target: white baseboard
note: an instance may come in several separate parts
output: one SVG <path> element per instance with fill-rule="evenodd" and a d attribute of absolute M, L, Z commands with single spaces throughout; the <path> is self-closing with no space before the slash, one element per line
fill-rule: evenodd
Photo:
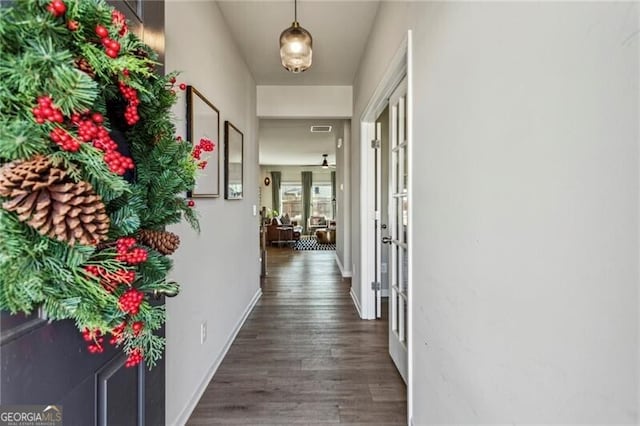
<path fill-rule="evenodd" d="M 262 294 L 261 288 L 259 288 L 248 305 L 240 319 L 230 334 L 222 350 L 211 367 L 205 375 L 202 381 L 193 394 L 188 403 L 175 420 L 174 422 L 166 422 L 170 425 L 185 425 L 202 396 L 217 370 L 222 362 L 240 330 Z"/>
<path fill-rule="evenodd" d="M 353 291 L 353 288 L 351 288 L 350 293 L 352 299 L 358 313 L 358 314 L 361 319 L 364 318 L 361 310 L 360 304 L 356 296 Z"/>
<path fill-rule="evenodd" d="M 341 273 L 342 277 L 346 278 L 348 277 L 352 277 L 352 271 L 345 270 L 345 269 L 340 260 L 336 252 L 335 258 L 337 265 Z"/>

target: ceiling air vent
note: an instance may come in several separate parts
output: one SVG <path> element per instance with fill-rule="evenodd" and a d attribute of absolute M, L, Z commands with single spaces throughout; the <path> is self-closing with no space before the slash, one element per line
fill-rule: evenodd
<path fill-rule="evenodd" d="M 332 128 L 332 126 L 328 125 L 314 125 L 310 127 L 311 132 L 325 132 L 323 133 L 331 132 Z"/>

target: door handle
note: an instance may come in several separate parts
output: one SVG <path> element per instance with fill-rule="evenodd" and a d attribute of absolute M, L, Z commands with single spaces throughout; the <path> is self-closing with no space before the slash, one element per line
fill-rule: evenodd
<path fill-rule="evenodd" d="M 383 244 L 390 244 L 392 243 L 392 239 L 389 237 L 382 237 L 382 240 L 381 240 Z"/>
<path fill-rule="evenodd" d="M 387 225 L 386 224 L 382 224 L 381 227 L 383 229 L 387 229 Z"/>

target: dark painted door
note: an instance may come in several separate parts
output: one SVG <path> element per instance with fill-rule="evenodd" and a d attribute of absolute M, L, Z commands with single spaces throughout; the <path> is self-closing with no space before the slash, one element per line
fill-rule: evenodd
<path fill-rule="evenodd" d="M 163 360 L 150 372 L 144 365 L 133 368 L 124 368 L 125 357 L 120 350 L 105 346 L 105 352 L 98 355 L 90 355 L 80 334 L 72 322 L 65 321 L 48 324 L 41 314 L 13 316 L 0 311 L 0 405 L 14 404 L 21 405 L 63 405 L 63 424 L 84 426 L 95 425 L 127 426 L 132 425 L 165 425 L 165 370 Z M 160 53 L 160 62 L 164 64 L 164 1 L 140 1 L 110 1 L 130 19 L 130 28 Z M 5 6 L 8 2 L 0 0 L 0 4 Z M 162 65 L 158 72 L 165 72 Z"/>

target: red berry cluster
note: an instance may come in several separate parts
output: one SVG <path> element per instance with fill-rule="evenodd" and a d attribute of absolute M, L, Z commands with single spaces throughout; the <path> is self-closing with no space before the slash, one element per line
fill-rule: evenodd
<path fill-rule="evenodd" d="M 138 106 L 140 102 L 138 96 L 137 90 L 127 85 L 120 81 L 119 86 L 120 91 L 125 99 L 128 103 L 124 115 L 127 124 L 132 125 L 136 124 L 140 118 L 138 112 Z"/>
<path fill-rule="evenodd" d="M 198 168 L 202 169 L 206 168 L 206 167 L 208 163 L 207 161 L 201 161 L 197 164 Z"/>
<path fill-rule="evenodd" d="M 198 160 L 202 159 L 201 158 L 201 155 L 203 151 L 207 152 L 211 152 L 213 151 L 215 147 L 215 143 L 210 140 L 206 138 L 202 138 L 199 142 L 199 144 L 195 146 L 192 152 L 192 157 Z"/>
<path fill-rule="evenodd" d="M 133 367 L 139 364 L 143 361 L 144 358 L 140 349 L 139 348 L 135 348 L 129 355 L 125 363 L 126 368 L 127 367 Z"/>
<path fill-rule="evenodd" d="M 64 121 L 64 117 L 60 109 L 54 106 L 52 99 L 48 96 L 40 96 L 37 101 L 38 105 L 31 110 L 33 114 L 37 123 L 39 124 L 43 124 L 48 121 L 50 122 L 63 123 Z"/>
<path fill-rule="evenodd" d="M 133 315 L 137 315 L 139 311 L 139 308 L 144 298 L 144 294 L 135 288 L 131 288 L 120 296 L 118 304 L 120 309 L 124 312 Z"/>
<path fill-rule="evenodd" d="M 190 207 L 194 207 L 195 205 L 195 201 L 190 199 L 190 200 L 187 201 L 187 206 Z"/>
<path fill-rule="evenodd" d="M 117 270 L 116 272 L 109 272 L 99 266 L 89 265 L 85 266 L 85 270 L 90 274 L 100 278 L 100 283 L 108 292 L 112 293 L 119 285 L 123 284 L 131 286 L 135 280 L 135 271 L 124 269 Z"/>
<path fill-rule="evenodd" d="M 82 331 L 83 339 L 87 342 L 89 342 L 87 348 L 89 352 L 93 354 L 100 353 L 104 351 L 102 344 L 104 340 L 101 331 L 97 329 L 93 330 L 88 330 L 90 329 L 86 328 Z"/>
<path fill-rule="evenodd" d="M 114 150 L 115 151 L 109 151 L 104 154 L 104 159 L 107 164 L 110 171 L 117 174 L 121 176 L 125 174 L 127 170 L 131 169 L 132 170 L 135 166 L 132 159 L 123 155 L 119 152 Z"/>
<path fill-rule="evenodd" d="M 97 25 L 95 29 L 95 33 L 101 39 L 101 43 L 105 49 L 105 54 L 111 58 L 117 58 L 119 54 L 121 47 L 119 42 L 110 38 L 108 30 L 102 25 Z"/>
<path fill-rule="evenodd" d="M 209 152 L 213 151 L 215 147 L 215 143 L 214 143 L 210 140 L 206 138 L 202 138 L 199 143 L 199 145 L 204 151 Z"/>
<path fill-rule="evenodd" d="M 92 142 L 93 146 L 105 153 L 103 158 L 110 171 L 122 176 L 130 169 L 132 170 L 135 166 L 132 159 L 123 155 L 117 151 L 117 145 L 111 138 L 107 129 L 103 127 L 104 117 L 99 113 L 86 113 L 81 115 L 77 114 L 72 115 L 71 120 L 78 128 L 78 134 L 81 139 L 86 142 Z"/>
<path fill-rule="evenodd" d="M 141 321 L 137 321 L 132 324 L 132 329 L 134 333 L 135 336 L 138 336 L 143 329 L 144 327 L 144 323 Z"/>
<path fill-rule="evenodd" d="M 116 259 L 123 262 L 133 265 L 139 264 L 147 261 L 148 257 L 148 252 L 144 248 L 138 247 L 133 248 L 136 243 L 135 238 L 131 237 L 125 237 L 118 239 L 116 248 L 117 250 L 117 254 Z"/>
<path fill-rule="evenodd" d="M 61 0 L 52 0 L 47 7 L 47 11 L 49 11 L 53 16 L 58 17 L 59 17 L 65 14 L 67 8 L 66 7 L 65 3 Z"/>
<path fill-rule="evenodd" d="M 81 145 L 79 140 L 74 137 L 64 129 L 59 127 L 55 127 L 50 133 L 50 139 L 54 142 L 64 150 L 71 152 L 77 152 L 80 148 Z"/>
<path fill-rule="evenodd" d="M 123 13 L 117 10 L 113 10 L 112 13 L 112 22 L 116 27 L 120 27 L 120 29 L 118 33 L 120 37 L 124 36 L 127 33 L 128 29 L 126 21 L 126 18 Z"/>

